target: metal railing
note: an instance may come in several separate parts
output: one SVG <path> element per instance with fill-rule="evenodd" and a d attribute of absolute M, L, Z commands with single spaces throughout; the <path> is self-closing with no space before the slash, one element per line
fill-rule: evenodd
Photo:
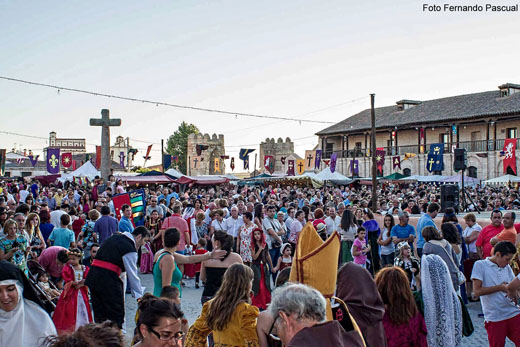
<path fill-rule="evenodd" d="M 464 148 L 468 152 L 474 152 L 499 151 L 503 150 L 505 139 L 498 139 L 496 140 L 489 140 L 467 141 L 459 142 L 457 148 Z M 324 151 L 322 155 L 323 159 L 330 159 L 330 157 L 334 152 L 338 153 L 338 158 L 343 158 L 364 157 L 370 155 L 370 150 L 363 148 L 357 148 L 341 151 Z M 387 156 L 392 155 L 404 155 L 407 153 L 420 154 L 420 145 L 405 145 L 407 146 L 389 147 L 384 147 Z M 429 151 L 430 143 L 424 146 L 423 154 L 427 154 Z M 450 153 L 452 148 L 445 144 L 445 153 Z M 520 149 L 520 139 L 517 138 L 517 149 Z"/>

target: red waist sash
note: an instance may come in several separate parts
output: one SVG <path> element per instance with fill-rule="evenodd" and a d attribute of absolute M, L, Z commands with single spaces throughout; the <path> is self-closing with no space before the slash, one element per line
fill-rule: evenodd
<path fill-rule="evenodd" d="M 114 272 L 119 276 L 120 276 L 122 271 L 121 271 L 120 267 L 112 263 L 96 259 L 94 259 L 91 265 L 91 266 L 95 266 L 109 270 Z"/>

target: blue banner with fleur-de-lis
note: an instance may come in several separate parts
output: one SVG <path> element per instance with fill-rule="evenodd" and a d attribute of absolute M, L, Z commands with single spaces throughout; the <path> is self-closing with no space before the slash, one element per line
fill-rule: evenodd
<path fill-rule="evenodd" d="M 443 171 L 444 167 L 443 159 L 444 145 L 443 143 L 439 143 L 435 144 L 431 144 L 430 146 L 430 150 L 427 157 L 426 166 L 427 169 L 430 173 L 434 171 Z"/>
<path fill-rule="evenodd" d="M 47 155 L 46 159 L 47 163 L 47 171 L 51 174 L 58 174 L 60 170 L 60 149 L 58 148 L 48 148 L 47 151 Z"/>

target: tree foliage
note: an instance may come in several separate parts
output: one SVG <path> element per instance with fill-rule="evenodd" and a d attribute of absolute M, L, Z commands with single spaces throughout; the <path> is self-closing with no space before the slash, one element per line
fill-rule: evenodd
<path fill-rule="evenodd" d="M 177 170 L 184 174 L 187 174 L 187 154 L 188 136 L 191 134 L 199 134 L 200 132 L 198 128 L 194 124 L 189 124 L 183 121 L 179 126 L 177 130 L 168 138 L 167 143 L 166 153 L 175 156 L 179 158 L 177 163 L 172 163 L 172 166 L 177 166 Z"/>

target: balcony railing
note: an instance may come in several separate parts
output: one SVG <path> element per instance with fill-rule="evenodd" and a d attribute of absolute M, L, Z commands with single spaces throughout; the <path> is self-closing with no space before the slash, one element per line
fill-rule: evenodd
<path fill-rule="evenodd" d="M 503 139 L 499 139 L 486 141 L 488 140 L 469 141 L 459 142 L 457 148 L 464 148 L 468 152 L 472 152 L 501 151 L 503 148 L 505 140 Z M 370 150 L 363 148 L 358 148 L 342 151 L 325 151 L 322 157 L 325 159 L 330 159 L 330 157 L 334 152 L 338 153 L 338 158 L 343 158 L 364 157 L 370 154 Z M 409 145 L 405 146 L 399 146 L 396 148 L 384 147 L 387 156 L 394 155 L 405 155 L 406 153 L 419 154 L 420 150 L 420 146 L 416 145 Z M 424 154 L 428 153 L 430 145 L 428 144 L 424 146 Z M 445 153 L 450 153 L 451 151 L 447 143 L 445 146 Z M 520 139 L 517 139 L 517 148 L 520 148 Z"/>

